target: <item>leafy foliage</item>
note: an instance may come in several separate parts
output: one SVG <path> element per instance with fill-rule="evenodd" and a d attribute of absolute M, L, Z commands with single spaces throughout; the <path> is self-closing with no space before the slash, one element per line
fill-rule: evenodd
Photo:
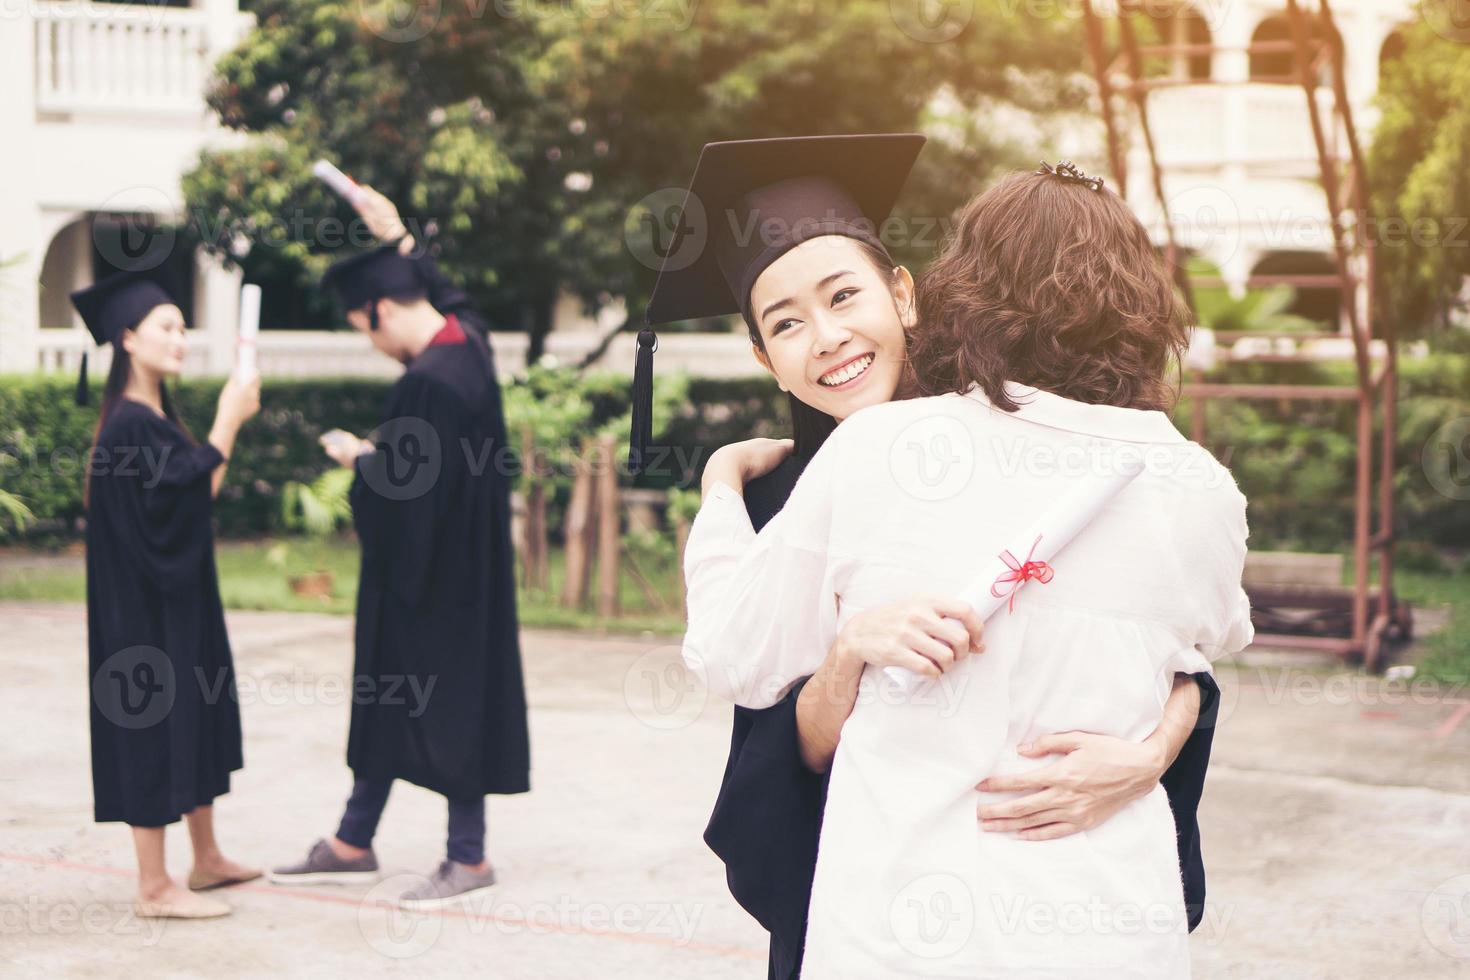
<path fill-rule="evenodd" d="M 1352 405 L 1341 403 L 1224 402 L 1211 404 L 1207 421 L 1207 443 L 1231 468 L 1249 502 L 1253 547 L 1338 550 L 1351 535 L 1355 454 Z M 384 381 L 271 382 L 263 411 L 242 430 L 214 513 L 225 537 L 282 531 L 284 488 L 292 483 L 310 485 L 336 468 L 317 444 L 322 431 L 338 426 L 363 435 L 375 425 L 387 390 Z M 71 533 L 82 513 L 81 490 L 97 409 L 75 407 L 67 379 L 11 377 L 0 379 L 0 492 L 23 498 L 37 519 L 31 533 Z M 1442 353 L 1401 363 L 1399 424 L 1395 463 L 1397 522 L 1403 540 L 1470 548 L 1470 507 L 1442 493 L 1444 460 L 1431 457 L 1436 435 L 1446 424 L 1470 416 L 1470 354 Z M 657 442 L 671 447 L 667 473 L 639 480 L 640 485 L 672 489 L 667 513 L 691 518 L 698 505 L 698 474 L 709 451 L 726 443 L 755 436 L 786 435 L 785 400 L 767 378 L 721 380 L 669 378 L 670 392 L 684 391 L 677 413 L 660 404 L 656 418 L 667 423 Z M 580 433 L 626 426 L 628 387 L 603 374 L 577 380 L 571 371 L 541 367 L 504 387 L 507 416 L 538 426 L 538 444 L 548 448 L 580 444 Z M 1351 365 L 1261 365 L 1233 365 L 1233 380 L 1351 383 Z M 173 390 L 183 416 L 197 432 L 206 430 L 218 392 L 218 381 L 182 383 Z M 550 474 L 552 526 L 564 502 L 570 469 L 558 467 Z M 1176 415 L 1176 424 L 1187 433 L 1192 406 L 1186 401 Z"/>
<path fill-rule="evenodd" d="M 1378 99 L 1382 112 L 1368 162 L 1385 311 L 1394 318 L 1404 336 L 1422 335 L 1464 313 L 1466 275 L 1470 275 L 1470 173 L 1464 165 L 1470 153 L 1470 47 L 1439 35 L 1426 20 L 1403 28 L 1405 55 L 1385 64 Z"/>
<path fill-rule="evenodd" d="M 1082 58 L 1073 20 L 1058 15 L 1043 19 L 1002 0 L 982 0 L 956 37 L 932 44 L 905 32 L 889 0 L 782 0 L 760 5 L 718 0 L 687 5 L 692 20 L 616 4 L 599 17 L 565 3 L 438 4 L 417 8 L 422 19 L 402 24 L 375 6 L 335 0 L 257 0 L 258 28 L 220 61 L 210 103 L 226 126 L 257 136 L 242 147 L 205 152 L 184 188 L 201 239 L 243 261 L 249 277 L 310 283 L 330 250 L 348 239 L 354 215 L 309 175 L 311 161 L 324 156 L 390 196 L 423 230 L 436 230 L 443 261 L 498 325 L 531 332 L 530 360 L 538 359 L 558 291 L 569 290 L 590 307 L 622 295 L 637 319 L 655 273 L 623 237 L 640 200 L 659 189 L 683 187 L 701 145 L 708 140 L 797 134 L 931 129 L 938 137 L 926 152 L 899 210 L 933 227 L 1000 168 L 1030 159 L 997 138 L 985 115 L 999 103 L 1044 111 L 1079 94 L 1067 80 Z M 921 261 L 938 242 L 938 234 L 909 232 L 894 244 L 901 258 Z M 330 310 L 315 300 L 297 315 L 324 319 Z"/>
<path fill-rule="evenodd" d="M 342 466 L 327 470 L 309 484 L 291 481 L 282 488 L 281 523 L 287 530 L 302 531 L 315 536 L 324 536 L 351 522 L 352 513 L 349 494 L 355 475 L 354 471 Z"/>

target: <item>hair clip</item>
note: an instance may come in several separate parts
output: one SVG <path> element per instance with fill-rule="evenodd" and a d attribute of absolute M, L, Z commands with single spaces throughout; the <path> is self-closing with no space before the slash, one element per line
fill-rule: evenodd
<path fill-rule="evenodd" d="M 1104 178 L 1088 176 L 1067 160 L 1062 160 L 1054 167 L 1044 161 L 1041 162 L 1041 168 L 1034 173 L 1057 177 L 1067 181 L 1080 183 L 1095 191 L 1100 191 L 1104 184 Z"/>

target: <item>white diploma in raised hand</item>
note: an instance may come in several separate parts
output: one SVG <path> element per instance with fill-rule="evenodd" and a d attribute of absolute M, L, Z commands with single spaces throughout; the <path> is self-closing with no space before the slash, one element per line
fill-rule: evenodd
<path fill-rule="evenodd" d="M 257 360 L 257 346 L 261 301 L 261 286 L 254 284 L 244 284 L 241 289 L 237 340 L 237 351 L 235 373 L 237 378 L 242 381 L 248 381 L 258 373 Z"/>
<path fill-rule="evenodd" d="M 324 182 L 335 192 L 356 207 L 362 192 L 360 186 L 350 177 L 330 162 L 324 159 L 318 159 L 313 166 L 313 174 Z"/>
<path fill-rule="evenodd" d="M 1073 538 L 1095 518 L 1107 504 L 1144 469 L 1140 458 L 1123 460 L 1114 474 L 1073 481 L 1034 524 L 1009 542 L 1008 546 L 983 563 L 983 570 L 959 595 L 985 622 L 1002 609 L 1013 609 L 1018 593 L 1032 581 L 1045 586 L 1057 573 L 1051 563 Z M 889 666 L 883 672 L 906 691 L 924 678 L 904 668 Z"/>

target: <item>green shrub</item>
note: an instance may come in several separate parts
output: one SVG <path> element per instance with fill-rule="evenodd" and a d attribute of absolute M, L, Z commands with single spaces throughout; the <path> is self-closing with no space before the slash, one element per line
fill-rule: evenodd
<path fill-rule="evenodd" d="M 268 382 L 263 393 L 262 410 L 241 432 L 215 509 L 220 533 L 229 537 L 281 531 L 282 492 L 289 483 L 309 484 L 335 465 L 323 452 L 317 437 L 337 426 L 364 436 L 379 419 L 388 384 L 363 378 Z M 94 385 L 91 406 L 75 406 L 72 380 L 52 377 L 3 376 L 0 385 L 0 488 L 17 496 L 36 515 L 36 532 L 72 533 L 83 515 L 83 477 L 97 419 L 100 385 Z M 211 426 L 222 378 L 178 382 L 171 388 L 181 419 L 201 440 Z"/>
<path fill-rule="evenodd" d="M 1230 466 L 1249 501 L 1252 543 L 1257 548 L 1341 550 L 1350 539 L 1353 525 L 1353 486 L 1356 456 L 1354 404 L 1339 402 L 1213 401 L 1207 412 L 1206 443 Z M 379 419 L 389 383 L 365 378 L 267 382 L 261 415 L 243 429 L 216 510 L 221 536 L 234 537 L 282 532 L 283 492 L 290 483 L 309 485 L 333 466 L 317 442 L 322 432 L 337 426 L 365 436 Z M 29 535 L 74 534 L 82 513 L 82 477 L 97 410 L 73 405 L 71 381 L 55 377 L 0 376 L 0 494 L 17 500 L 35 516 Z M 1426 473 L 1425 448 L 1434 433 L 1453 419 L 1470 418 L 1470 354 L 1442 352 L 1402 364 L 1395 468 L 1396 524 L 1404 541 L 1454 547 L 1470 547 L 1470 505 L 1439 493 Z M 695 489 L 695 494 L 670 505 L 685 510 L 697 500 L 697 480 L 710 451 L 726 443 L 756 436 L 783 436 L 789 432 L 785 398 L 766 376 L 734 379 L 690 379 L 678 410 L 663 404 L 656 419 L 657 443 L 669 447 L 660 473 L 638 476 L 636 486 Z M 578 407 L 540 435 L 553 438 L 569 427 L 568 437 L 627 425 L 628 384 L 607 374 L 588 375 L 576 393 L 550 371 L 511 384 L 506 399 L 511 415 L 540 418 L 518 388 L 536 387 L 533 398 L 577 398 Z M 1232 367 L 1228 378 L 1234 381 L 1352 383 L 1352 365 L 1260 365 Z M 204 379 L 174 386 L 181 415 L 198 436 L 209 430 L 221 381 Z M 567 491 L 566 481 L 553 479 L 549 519 L 556 530 Z M 0 507 L 0 535 L 17 533 L 13 511 Z M 1174 418 L 1187 433 L 1195 406 L 1184 401 Z"/>

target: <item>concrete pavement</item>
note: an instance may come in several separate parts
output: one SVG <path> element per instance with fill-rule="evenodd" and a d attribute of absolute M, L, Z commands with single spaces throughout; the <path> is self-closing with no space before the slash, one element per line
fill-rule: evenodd
<path fill-rule="evenodd" d="M 75 977 L 241 975 L 457 976 L 472 972 L 507 978 L 763 978 L 764 934 L 729 897 L 719 864 L 699 838 L 718 784 L 728 736 L 729 707 L 684 685 L 674 640 L 528 631 L 523 635 L 532 723 L 533 793 L 490 801 L 490 854 L 503 882 L 492 898 L 462 911 L 408 917 L 378 901 L 407 887 L 400 874 L 427 873 L 443 855 L 443 799 L 405 783 L 395 787 L 377 845 L 389 879 L 374 889 L 247 886 L 222 893 L 236 911 L 225 921 L 157 924 L 131 917 L 132 854 L 125 827 L 91 823 L 84 612 L 75 605 L 0 603 L 0 801 L 0 972 L 7 976 Z M 1356 680 L 1349 672 L 1246 661 L 1221 670 L 1227 701 L 1201 817 L 1211 899 L 1205 925 L 1192 939 L 1196 977 L 1425 978 L 1470 974 L 1470 691 Z M 232 857 L 269 866 L 296 857 L 315 838 L 331 832 L 351 781 L 344 764 L 351 620 L 319 615 L 230 612 L 228 618 L 240 679 L 247 765 L 217 809 L 221 837 Z M 170 830 L 171 869 L 188 872 L 187 834 Z"/>

